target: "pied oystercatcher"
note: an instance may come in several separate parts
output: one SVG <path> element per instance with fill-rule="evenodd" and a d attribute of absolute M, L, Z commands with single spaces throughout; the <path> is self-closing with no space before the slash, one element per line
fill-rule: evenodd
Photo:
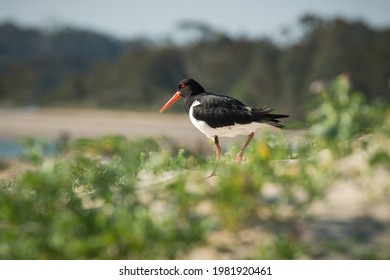
<path fill-rule="evenodd" d="M 249 136 L 241 151 L 237 155 L 236 160 L 238 164 L 242 160 L 244 152 L 253 138 L 255 130 L 263 124 L 266 124 L 280 128 L 285 127 L 281 124 L 279 119 L 288 117 L 288 115 L 278 114 L 270 114 L 273 110 L 267 107 L 260 108 L 260 109 L 248 106 L 236 99 L 228 96 L 220 95 L 207 92 L 204 89 L 199 83 L 192 79 L 187 79 L 180 81 L 177 91 L 167 103 L 160 109 L 160 113 L 164 111 L 179 99 L 184 97 L 184 105 L 192 124 L 208 137 L 213 139 L 216 147 L 216 161 L 217 163 L 222 152 L 219 143 L 219 137 L 233 137 L 241 134 Z"/>

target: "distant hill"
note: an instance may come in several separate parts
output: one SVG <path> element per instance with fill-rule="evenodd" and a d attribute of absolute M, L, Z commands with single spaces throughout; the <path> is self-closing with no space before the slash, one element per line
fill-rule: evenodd
<path fill-rule="evenodd" d="M 18 94 L 18 90 L 21 86 L 20 81 L 17 77 L 22 78 L 22 83 L 27 87 L 31 83 L 31 94 L 34 90 L 42 93 L 62 85 L 71 73 L 84 73 L 97 63 L 112 62 L 116 60 L 121 53 L 123 48 L 123 43 L 106 36 L 87 31 L 71 29 L 65 29 L 54 32 L 47 33 L 36 29 L 30 29 L 22 28 L 12 24 L 4 24 L 0 26 L 0 72 L 3 77 L 2 97 L 6 97 L 11 94 L 14 98 Z M 32 99 L 28 98 L 30 102 L 35 103 Z M 3 87 L 6 82 L 6 88 Z M 17 91 L 12 93 L 13 89 Z"/>

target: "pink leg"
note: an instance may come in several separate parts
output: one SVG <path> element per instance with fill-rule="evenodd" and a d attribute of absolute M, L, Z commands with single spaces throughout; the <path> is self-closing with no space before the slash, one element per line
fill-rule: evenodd
<path fill-rule="evenodd" d="M 243 155 L 249 144 L 252 140 L 254 137 L 254 132 L 250 133 L 252 134 L 249 134 L 248 138 L 242 149 L 237 155 L 236 159 L 236 163 L 238 164 L 242 161 Z"/>
<path fill-rule="evenodd" d="M 219 160 L 222 153 L 222 150 L 219 144 L 219 141 L 218 136 L 214 136 L 214 143 L 216 147 L 216 159 L 215 163 L 214 168 L 211 174 L 208 176 L 209 178 L 216 175 L 216 170 L 217 164 Z"/>

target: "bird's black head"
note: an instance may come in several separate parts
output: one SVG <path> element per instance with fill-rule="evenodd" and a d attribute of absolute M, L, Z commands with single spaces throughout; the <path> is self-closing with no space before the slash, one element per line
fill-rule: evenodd
<path fill-rule="evenodd" d="M 185 103 L 187 104 L 188 103 L 190 98 L 189 97 L 197 95 L 205 92 L 203 88 L 199 83 L 192 79 L 186 79 L 179 82 L 178 89 L 176 93 L 172 96 L 160 110 L 160 113 L 164 111 L 181 98 L 185 98 Z"/>
<path fill-rule="evenodd" d="M 205 92 L 204 88 L 197 82 L 195 80 L 191 79 L 185 79 L 181 81 L 180 81 L 178 85 L 178 91 L 179 91 L 181 96 L 185 98 L 191 95 L 194 96 Z"/>

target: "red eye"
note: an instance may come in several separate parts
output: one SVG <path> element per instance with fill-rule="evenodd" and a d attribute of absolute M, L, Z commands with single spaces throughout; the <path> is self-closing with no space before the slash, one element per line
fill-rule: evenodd
<path fill-rule="evenodd" d="M 186 86 L 185 83 L 181 83 L 180 86 L 180 88 L 184 88 Z"/>

